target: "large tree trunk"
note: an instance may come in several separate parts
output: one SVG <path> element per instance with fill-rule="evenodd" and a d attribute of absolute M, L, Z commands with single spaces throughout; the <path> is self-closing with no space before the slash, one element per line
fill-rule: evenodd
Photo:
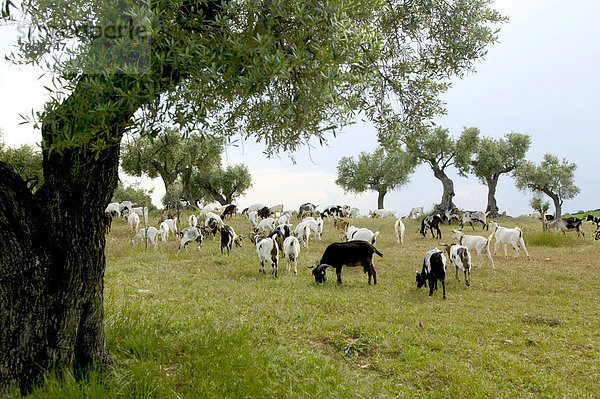
<path fill-rule="evenodd" d="M 120 83 L 126 84 L 127 78 L 121 76 L 108 81 L 101 91 L 95 86 L 80 84 L 63 104 L 45 118 L 42 124 L 44 184 L 35 194 L 31 194 L 22 180 L 2 164 L 0 174 L 0 282 L 0 388 L 16 383 L 24 393 L 47 370 L 74 372 L 87 367 L 93 362 L 103 363 L 108 359 L 103 324 L 103 281 L 105 266 L 105 241 L 106 221 L 103 210 L 110 200 L 118 181 L 119 143 L 125 128 L 136 107 L 130 105 L 114 113 L 112 120 L 107 122 L 104 115 L 96 119 L 95 103 L 90 99 L 115 95 Z M 69 143 L 65 137 L 73 137 L 77 140 L 102 141 L 107 146 L 101 150 L 78 143 L 75 147 L 54 151 L 48 151 Z M 73 112 L 81 117 L 75 118 Z"/>
<path fill-rule="evenodd" d="M 544 193 L 549 196 L 552 200 L 554 204 L 555 208 L 555 213 L 554 215 L 556 220 L 560 219 L 562 214 L 561 211 L 562 204 L 563 202 L 558 195 L 548 190 L 545 190 Z"/>
<path fill-rule="evenodd" d="M 384 198 L 387 192 L 385 191 L 379 191 L 378 194 L 378 209 L 383 209 L 384 207 Z"/>
<path fill-rule="evenodd" d="M 486 212 L 489 212 L 489 216 L 494 217 L 498 217 L 498 208 L 495 196 L 497 186 L 499 177 L 499 175 L 495 174 L 485 179 L 488 187 L 488 196 L 487 203 Z"/>
<path fill-rule="evenodd" d="M 442 198 L 440 204 L 436 204 L 436 211 L 441 212 L 455 208 L 455 204 L 453 203 L 452 199 L 455 195 L 453 182 L 447 175 L 444 170 L 434 165 L 432 167 L 435 177 L 441 181 L 443 187 L 443 191 Z"/>

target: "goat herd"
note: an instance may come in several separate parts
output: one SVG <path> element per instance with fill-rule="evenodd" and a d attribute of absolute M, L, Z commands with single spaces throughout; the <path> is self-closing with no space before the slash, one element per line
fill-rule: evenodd
<path fill-rule="evenodd" d="M 337 283 L 341 284 L 341 271 L 343 266 L 362 266 L 364 273 L 368 274 L 368 283 L 377 284 L 376 273 L 373 264 L 373 255 L 384 256 L 374 246 L 380 233 L 353 226 L 345 219 L 350 213 L 350 206 L 329 206 L 319 213 L 316 205 L 309 203 L 302 204 L 297 212 L 284 211 L 283 205 L 267 207 L 257 202 L 241 212 L 250 222 L 252 230 L 247 236 L 255 247 L 260 263 L 260 272 L 266 273 L 265 264 L 271 265 L 271 274 L 277 278 L 279 257 L 282 253 L 288 273 L 292 265 L 297 274 L 297 261 L 301 247 L 308 249 L 310 236 L 314 234 L 320 241 L 323 233 L 324 219 L 333 219 L 333 226 L 339 230 L 341 241 L 327 246 L 319 262 L 311 267 L 316 283 L 326 282 L 326 269 L 330 267 L 336 270 Z M 440 224 L 445 219 L 449 223 L 454 219 L 460 222 L 462 228 L 467 223 L 480 222 L 487 230 L 491 225 L 491 234 L 487 237 L 466 234 L 456 229 L 452 230 L 452 236 L 457 240 L 458 244 L 442 244 L 443 250 L 436 248 L 427 251 L 424 257 L 422 269 L 416 276 L 417 287 L 429 286 L 429 296 L 437 289 L 437 281 L 441 282 L 444 299 L 447 256 L 454 267 L 458 279 L 460 269 L 464 274 L 465 285 L 470 286 L 471 252 L 477 252 L 481 267 L 484 253 L 495 270 L 489 247 L 491 239 L 495 236 L 494 255 L 498 244 L 504 244 L 504 255 L 507 256 L 507 244 L 513 245 L 516 259 L 521 246 L 529 260 L 529 254 L 525 245 L 522 232 L 518 227 L 510 229 L 486 220 L 489 213 L 465 211 L 455 208 L 444 213 L 424 216 L 423 206 L 412 209 L 406 217 L 400 218 L 395 211 L 377 210 L 374 217 L 393 217 L 397 219 L 394 225 L 397 243 L 404 243 L 405 227 L 402 219 L 423 216 L 418 232 L 425 238 L 429 229 L 433 238 L 442 239 Z M 165 242 L 172 233 L 180 238 L 177 254 L 191 242 L 197 242 L 200 251 L 204 239 L 211 236 L 215 239 L 219 232 L 221 253 L 230 252 L 234 245 L 241 248 L 244 237 L 236 233 L 232 226 L 228 225 L 222 221 L 237 215 L 237 208 L 234 204 L 221 207 L 207 205 L 197 214 L 188 217 L 188 226 L 178 231 L 177 211 L 173 209 L 164 210 L 158 228 L 148 225 L 148 208 L 134 207 L 130 201 L 109 204 L 104 213 L 110 221 L 116 216 L 126 220 L 134 235 L 132 242 L 148 240 L 155 248 L 158 244 L 158 236 Z M 563 231 L 573 230 L 583 234 L 580 226 L 583 219 L 570 218 L 553 221 L 549 226 L 559 228 Z M 587 218 L 597 224 L 597 239 L 600 234 L 600 218 Z M 300 220 L 292 231 L 292 216 Z M 144 219 L 143 229 L 139 224 Z"/>

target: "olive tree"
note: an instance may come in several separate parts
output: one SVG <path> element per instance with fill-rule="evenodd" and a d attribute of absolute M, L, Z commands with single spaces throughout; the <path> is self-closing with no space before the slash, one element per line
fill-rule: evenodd
<path fill-rule="evenodd" d="M 384 197 L 388 192 L 399 188 L 409 182 L 409 175 L 413 173 L 415 166 L 414 158 L 402 150 L 387 151 L 382 147 L 378 147 L 372 154 L 365 152 L 361 152 L 356 161 L 353 157 L 342 157 L 337 165 L 338 176 L 335 183 L 347 191 L 357 193 L 361 193 L 367 191 L 374 191 L 378 193 L 378 198 L 377 203 L 378 209 L 384 209 Z"/>
<path fill-rule="evenodd" d="M 506 174 L 512 172 L 525 161 L 525 156 L 529 148 L 531 140 L 528 135 L 512 132 L 499 139 L 487 138 L 481 139 L 478 145 L 475 153 L 475 157 L 472 162 L 472 171 L 480 180 L 484 184 L 488 187 L 488 197 L 486 210 L 492 216 L 498 216 L 498 208 L 495 195 L 499 178 L 502 174 Z"/>
<path fill-rule="evenodd" d="M 447 168 L 454 166 L 463 177 L 470 168 L 472 158 L 479 140 L 479 130 L 476 128 L 464 128 L 460 137 L 456 139 L 450 136 L 449 130 L 441 127 L 435 127 L 425 134 L 414 139 L 410 139 L 407 143 L 408 150 L 416 157 L 418 161 L 428 164 L 432 170 L 436 178 L 440 180 L 443 189 L 441 201 L 435 208 L 439 211 L 444 211 L 456 207 L 452 200 L 455 195 L 454 190 L 454 184 L 446 172 Z"/>
<path fill-rule="evenodd" d="M 370 0 L 360 2 L 288 0 L 260 1 L 234 0 L 168 0 L 157 2 L 69 0 L 0 0 L 0 18 L 4 21 L 26 21 L 32 28 L 19 38 L 12 62 L 44 66 L 53 72 L 52 96 L 32 122 L 41 129 L 44 183 L 34 194 L 20 176 L 0 161 L 0 317 L 0 386 L 18 385 L 25 393 L 45 372 L 84 371 L 94 363 L 103 364 L 109 359 L 104 330 L 103 292 L 105 265 L 105 219 L 102 214 L 117 185 L 121 138 L 128 132 L 154 137 L 170 126 L 185 134 L 201 134 L 227 139 L 235 135 L 264 143 L 267 154 L 295 150 L 313 140 L 324 141 L 363 110 L 369 119 L 391 120 L 416 129 L 423 120 L 441 111 L 436 99 L 450 77 L 471 70 L 497 36 L 496 24 L 504 19 L 484 0 L 410 2 Z M 390 100 L 398 107 L 389 109 Z"/>
<path fill-rule="evenodd" d="M 219 165 L 210 169 L 196 171 L 191 178 L 191 188 L 193 198 L 206 201 L 206 202 L 217 201 L 222 205 L 230 204 L 245 193 L 248 189 L 252 187 L 252 177 L 247 166 L 243 164 L 231 166 L 223 168 Z"/>
<path fill-rule="evenodd" d="M 187 137 L 182 136 L 176 129 L 168 128 L 163 132 L 159 133 L 156 137 L 138 135 L 131 140 L 122 144 L 121 166 L 124 172 L 131 175 L 138 176 L 145 174 L 152 178 L 160 177 L 164 183 L 167 201 L 165 205 L 175 206 L 178 202 L 180 197 L 193 203 L 191 184 L 191 177 L 194 171 L 210 169 L 216 163 L 220 163 L 221 159 L 222 146 L 220 140 L 209 137 L 194 135 Z M 173 185 L 178 178 L 181 178 L 183 191 L 179 193 L 173 192 Z"/>
<path fill-rule="evenodd" d="M 516 183 L 516 187 L 524 191 L 530 190 L 536 193 L 542 193 L 547 195 L 553 202 L 555 209 L 555 219 L 561 218 L 561 208 L 564 200 L 574 198 L 581 190 L 574 184 L 574 173 L 577 167 L 575 163 L 569 162 L 566 158 L 561 161 L 557 156 L 546 153 L 539 165 L 529 162 L 524 163 L 515 171 Z"/>

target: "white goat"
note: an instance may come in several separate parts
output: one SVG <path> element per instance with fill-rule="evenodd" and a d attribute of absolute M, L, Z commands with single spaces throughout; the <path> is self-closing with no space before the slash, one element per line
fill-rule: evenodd
<path fill-rule="evenodd" d="M 134 233 L 137 233 L 139 229 L 140 219 L 140 218 L 137 214 L 132 212 L 128 214 L 127 219 L 129 225 Z"/>
<path fill-rule="evenodd" d="M 165 241 L 167 241 L 170 229 L 168 224 L 164 221 L 160 223 L 158 232 L 161 236 L 161 240 L 164 242 Z"/>
<path fill-rule="evenodd" d="M 495 269 L 494 263 L 489 248 L 489 244 L 494 234 L 493 233 L 486 239 L 485 237 L 479 236 L 466 235 L 459 230 L 453 229 L 452 232 L 453 236 L 458 240 L 460 244 L 466 247 L 471 251 L 475 250 L 476 251 L 480 261 L 479 267 L 481 267 L 483 260 L 482 254 L 484 251 L 487 255 L 492 265 L 492 269 Z"/>
<path fill-rule="evenodd" d="M 498 253 L 497 252 L 497 247 L 498 243 L 504 243 L 504 249 L 505 257 L 507 257 L 507 244 L 511 244 L 516 251 L 515 258 L 517 258 L 519 253 L 519 243 L 526 253 L 528 260 L 530 257 L 526 248 L 524 242 L 521 229 L 517 227 L 510 229 L 499 226 L 496 222 L 489 222 L 493 233 L 496 239 L 494 249 L 494 254 Z"/>
<path fill-rule="evenodd" d="M 284 214 L 278 218 L 277 223 L 279 225 L 284 225 L 289 224 L 290 216 L 291 215 L 286 214 Z"/>
<path fill-rule="evenodd" d="M 181 237 L 180 244 L 177 253 L 178 255 L 182 248 L 186 248 L 186 245 L 190 242 L 195 241 L 199 242 L 198 250 L 202 249 L 201 248 L 202 242 L 204 237 L 200 229 L 196 227 L 185 227 L 181 232 Z"/>
<path fill-rule="evenodd" d="M 390 209 L 379 209 L 374 211 L 374 217 L 383 218 L 396 218 L 398 217 L 398 213 L 396 210 Z"/>
<path fill-rule="evenodd" d="M 424 215 L 424 205 L 416 207 L 414 207 L 412 208 L 407 216 L 409 218 L 416 218 L 417 216 Z"/>
<path fill-rule="evenodd" d="M 258 224 L 258 212 L 256 211 L 250 211 L 252 212 L 248 212 L 248 218 L 251 223 L 253 228 L 257 228 Z"/>
<path fill-rule="evenodd" d="M 264 263 L 266 262 L 272 265 L 272 274 L 277 278 L 278 260 L 279 252 L 278 247 L 276 241 L 272 238 L 268 237 L 264 238 L 256 243 L 256 251 L 260 261 L 261 265 L 259 272 L 265 273 Z"/>
<path fill-rule="evenodd" d="M 197 216 L 193 214 L 189 216 L 188 221 L 189 227 L 197 227 L 198 223 L 198 218 L 196 217 Z"/>
<path fill-rule="evenodd" d="M 311 230 L 309 226 L 304 222 L 300 222 L 296 227 L 292 234 L 299 239 L 302 243 L 304 247 L 308 249 L 308 243 L 311 232 Z"/>
<path fill-rule="evenodd" d="M 130 209 L 130 213 L 134 213 L 141 217 L 144 217 L 145 224 L 148 225 L 148 208 L 146 207 L 136 207 Z"/>
<path fill-rule="evenodd" d="M 261 230 L 265 231 L 263 230 L 269 229 L 269 231 L 273 231 L 275 228 L 275 221 L 274 219 L 269 217 L 264 219 L 260 221 L 255 229 L 255 233 Z"/>
<path fill-rule="evenodd" d="M 290 272 L 291 264 L 293 264 L 294 268 L 294 274 L 297 274 L 297 261 L 300 250 L 300 244 L 298 239 L 293 236 L 288 236 L 284 241 L 282 247 L 283 253 L 286 260 L 286 268 L 287 272 Z"/>
<path fill-rule="evenodd" d="M 405 226 L 401 219 L 397 219 L 394 226 L 394 230 L 397 238 L 397 243 L 402 243 L 403 245 L 404 240 L 405 230 Z"/>
<path fill-rule="evenodd" d="M 351 225 L 346 232 L 346 237 L 347 241 L 365 241 L 375 245 L 376 240 L 379 234 L 379 230 L 374 233 L 370 230 L 365 228 L 357 228 Z"/>
<path fill-rule="evenodd" d="M 105 210 L 105 213 L 115 213 L 119 218 L 121 217 L 120 204 L 118 203 L 109 203 Z"/>
<path fill-rule="evenodd" d="M 173 233 L 173 235 L 176 235 L 177 233 L 177 229 L 176 222 L 178 220 L 176 216 L 174 219 L 167 219 L 163 222 L 167 224 L 171 233 Z"/>
<path fill-rule="evenodd" d="M 136 239 L 138 238 L 140 239 L 140 243 L 143 242 L 146 236 L 146 231 L 147 229 L 147 236 L 151 243 L 156 249 L 157 245 L 157 241 L 156 239 L 158 232 L 158 230 L 154 227 L 151 226 L 146 229 L 141 228 L 136 235 L 132 240 L 132 244 L 134 244 Z"/>

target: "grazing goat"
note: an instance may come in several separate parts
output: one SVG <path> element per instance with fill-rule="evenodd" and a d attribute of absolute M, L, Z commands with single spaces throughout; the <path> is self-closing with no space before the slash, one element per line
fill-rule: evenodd
<path fill-rule="evenodd" d="M 449 258 L 451 262 L 455 267 L 456 275 L 456 279 L 459 280 L 458 271 L 459 269 L 463 270 L 465 277 L 465 282 L 466 286 L 470 286 L 470 280 L 469 282 L 471 267 L 471 257 L 468 248 L 464 246 L 457 244 L 442 244 L 445 248 Z"/>
<path fill-rule="evenodd" d="M 296 237 L 297 237 L 304 247 L 308 249 L 308 243 L 311 232 L 311 230 L 307 223 L 301 222 L 296 227 L 292 234 Z"/>
<path fill-rule="evenodd" d="M 472 222 L 481 222 L 484 228 L 489 229 L 486 219 L 490 212 L 476 211 L 460 211 L 459 215 L 461 223 L 461 228 L 463 228 L 465 223 L 469 223 L 474 231 L 475 230 Z"/>
<path fill-rule="evenodd" d="M 140 219 L 140 217 L 135 213 L 129 213 L 127 217 L 128 225 L 129 223 L 130 227 L 134 233 L 137 233 L 139 229 Z"/>
<path fill-rule="evenodd" d="M 279 225 L 284 225 L 289 224 L 290 216 L 289 214 L 284 214 L 278 218 L 277 223 Z"/>
<path fill-rule="evenodd" d="M 343 211 L 342 206 L 336 205 L 331 205 L 326 207 L 325 207 L 321 214 L 328 219 L 332 217 L 341 217 Z"/>
<path fill-rule="evenodd" d="M 247 213 L 248 213 L 256 211 L 256 212 L 260 209 L 264 208 L 265 206 L 264 204 L 260 203 L 256 203 L 251 205 L 247 208 Z"/>
<path fill-rule="evenodd" d="M 278 204 L 280 205 L 277 205 L 270 207 L 269 208 L 270 215 L 279 216 L 283 214 L 284 206 L 283 204 Z"/>
<path fill-rule="evenodd" d="M 170 229 L 168 224 L 164 221 L 160 223 L 158 231 L 161 237 L 162 242 L 167 241 Z"/>
<path fill-rule="evenodd" d="M 121 216 L 124 216 L 124 211 L 126 211 L 125 214 L 129 212 L 133 207 L 133 203 L 130 201 L 122 201 L 119 205 L 119 210 L 121 214 Z"/>
<path fill-rule="evenodd" d="M 256 232 L 263 230 L 269 229 L 269 231 L 271 231 L 275 229 L 275 221 L 273 218 L 267 217 L 259 222 L 257 226 L 254 230 Z"/>
<path fill-rule="evenodd" d="M 416 207 L 414 207 L 412 208 L 407 216 L 407 218 L 412 218 L 414 219 L 418 217 L 419 216 L 424 215 L 424 205 Z"/>
<path fill-rule="evenodd" d="M 454 218 L 455 219 L 460 222 L 462 220 L 461 211 L 459 208 L 455 207 L 454 208 L 446 210 L 444 214 L 448 221 L 449 226 Z"/>
<path fill-rule="evenodd" d="M 248 212 L 248 218 L 253 228 L 256 228 L 258 225 L 258 212 L 256 211 L 255 211 Z"/>
<path fill-rule="evenodd" d="M 301 219 L 305 217 L 305 215 L 309 215 L 307 214 L 313 215 L 316 213 L 316 209 L 318 205 L 315 205 L 311 203 L 305 203 L 299 206 L 298 220 L 299 219 Z"/>
<path fill-rule="evenodd" d="M 148 225 L 148 208 L 146 207 L 135 207 L 130 209 L 130 213 L 134 213 L 141 217 L 143 217 L 146 225 Z"/>
<path fill-rule="evenodd" d="M 497 247 L 498 243 L 504 243 L 504 249 L 505 257 L 507 257 L 507 244 L 511 244 L 516 251 L 515 258 L 517 258 L 519 253 L 519 243 L 525 252 L 528 259 L 531 259 L 526 248 L 524 242 L 521 229 L 517 227 L 510 229 L 499 226 L 496 222 L 490 222 L 495 239 L 496 237 L 494 248 L 494 254 L 498 253 L 497 252 Z"/>
<path fill-rule="evenodd" d="M 230 204 L 226 206 L 223 211 L 222 214 L 223 219 L 232 218 L 236 215 L 237 210 L 237 206 L 232 204 Z"/>
<path fill-rule="evenodd" d="M 343 234 L 346 232 L 349 226 L 349 222 L 343 219 L 334 219 L 334 227 L 335 227 Z"/>
<path fill-rule="evenodd" d="M 221 236 L 221 253 L 223 254 L 226 248 L 229 255 L 234 243 L 238 247 L 242 247 L 242 237 L 237 235 L 232 227 L 228 225 L 223 225 L 220 230 Z"/>
<path fill-rule="evenodd" d="M 422 221 L 421 224 L 421 229 L 420 227 L 419 233 L 425 238 L 427 234 L 427 229 L 430 229 L 433 238 L 435 238 L 433 230 L 436 229 L 437 235 L 436 233 L 438 239 L 441 239 L 442 237 L 441 231 L 439 227 L 440 223 L 442 220 L 439 214 L 436 214 L 425 217 Z"/>
<path fill-rule="evenodd" d="M 364 241 L 374 245 L 379 234 L 379 230 L 374 233 L 370 230 L 365 228 L 357 228 L 351 225 L 346 232 L 346 239 L 348 242 L 353 241 Z"/>
<path fill-rule="evenodd" d="M 156 239 L 158 232 L 157 228 L 150 226 L 152 227 L 148 227 L 145 229 L 140 229 L 136 235 L 132 240 L 132 244 L 134 244 L 136 239 L 138 238 L 140 239 L 140 243 L 144 241 L 145 237 L 147 236 L 151 243 L 155 248 L 157 247 L 157 243 Z"/>
<path fill-rule="evenodd" d="M 476 251 L 480 261 L 479 268 L 483 264 L 482 251 L 486 253 L 492 265 L 492 269 L 495 269 L 494 263 L 489 248 L 489 244 L 491 240 L 494 235 L 493 233 L 487 238 L 480 236 L 476 236 L 466 235 L 459 231 L 455 229 L 452 232 L 454 237 L 458 240 L 460 244 L 466 247 L 471 251 L 475 250 Z"/>
<path fill-rule="evenodd" d="M 416 278 L 417 288 L 425 286 L 429 283 L 429 296 L 432 296 L 434 290 L 437 290 L 437 281 L 440 280 L 442 284 L 443 292 L 443 298 L 446 298 L 445 284 L 446 266 L 446 259 L 443 252 L 437 248 L 434 248 L 426 253 L 424 259 L 422 270 L 421 272 L 417 271 L 416 274 Z"/>
<path fill-rule="evenodd" d="M 599 240 L 600 238 L 600 217 L 594 217 L 594 216 L 590 214 L 588 215 L 587 216 L 586 221 L 590 221 L 596 224 L 595 239 L 595 240 Z"/>
<path fill-rule="evenodd" d="M 312 217 L 308 217 L 304 219 L 300 222 L 305 224 L 309 227 L 312 232 L 314 232 L 318 239 L 321 240 L 322 225 L 323 221 L 320 217 L 316 220 Z M 322 221 L 321 222 L 321 226 L 319 226 L 319 224 L 318 220 Z"/>
<path fill-rule="evenodd" d="M 278 262 L 278 258 L 279 252 L 277 244 L 273 238 L 268 237 L 262 239 L 256 243 L 256 251 L 260 261 L 261 265 L 259 272 L 265 273 L 264 262 L 271 264 L 272 268 L 272 276 L 277 277 Z"/>
<path fill-rule="evenodd" d="M 210 217 L 205 221 L 205 225 L 204 226 L 207 233 L 207 235 L 212 235 L 213 237 L 213 242 L 216 238 L 216 234 L 222 227 L 224 225 L 222 221 L 219 216 L 214 215 L 217 217 Z"/>
<path fill-rule="evenodd" d="M 341 271 L 343 266 L 363 266 L 364 273 L 368 273 L 368 283 L 371 284 L 371 277 L 373 277 L 373 284 L 377 284 L 375 271 L 372 259 L 374 252 L 381 257 L 384 256 L 374 246 L 367 242 L 361 241 L 331 243 L 326 249 L 319 263 L 314 268 L 312 273 L 317 283 L 321 283 L 326 281 L 326 271 L 327 267 L 332 267 L 336 269 L 337 280 L 337 284 L 342 284 Z"/>
<path fill-rule="evenodd" d="M 264 219 L 265 218 L 269 218 L 271 214 L 269 208 L 265 206 L 264 207 L 258 210 L 257 212 L 259 217 Z"/>
<path fill-rule="evenodd" d="M 116 216 L 120 218 L 121 216 L 120 204 L 118 203 L 109 203 L 105 209 L 105 213 L 110 213 L 112 217 Z"/>
<path fill-rule="evenodd" d="M 177 217 L 173 218 L 175 219 L 167 219 L 164 221 L 168 226 L 171 233 L 173 233 L 173 235 L 176 235 L 177 233 Z"/>
<path fill-rule="evenodd" d="M 575 217 L 569 217 L 571 218 L 561 219 L 555 220 L 548 224 L 548 228 L 555 228 L 559 229 L 564 233 L 568 231 L 576 231 L 579 237 L 580 233 L 584 238 L 585 235 L 582 229 L 582 224 L 583 220 Z"/>
<path fill-rule="evenodd" d="M 204 237 L 202 232 L 200 228 L 196 227 L 186 227 L 180 232 L 181 238 L 180 243 L 177 254 L 181 251 L 181 249 L 186 247 L 189 242 L 195 241 L 199 242 L 198 249 L 199 251 L 201 249 L 202 243 Z"/>
<path fill-rule="evenodd" d="M 374 211 L 374 217 L 381 218 L 393 218 L 397 219 L 398 217 L 398 213 L 396 210 L 380 209 L 379 209 Z"/>
<path fill-rule="evenodd" d="M 177 209 L 173 208 L 169 208 L 164 210 L 161 215 L 160 222 L 162 222 L 168 219 L 173 219 L 177 217 Z"/>
<path fill-rule="evenodd" d="M 405 226 L 401 219 L 397 219 L 394 226 L 394 230 L 397 238 L 397 243 L 402 243 L 403 245 L 404 240 L 405 230 Z"/>
<path fill-rule="evenodd" d="M 283 243 L 285 239 L 291 235 L 291 231 L 290 230 L 289 225 L 280 225 L 276 227 L 275 228 L 268 236 L 269 237 L 275 238 L 279 248 L 283 248 Z"/>
<path fill-rule="evenodd" d="M 283 241 L 282 248 L 283 254 L 286 261 L 286 268 L 287 272 L 290 272 L 291 263 L 294 267 L 294 274 L 297 274 L 297 260 L 299 255 L 300 249 L 300 244 L 298 239 L 293 236 L 289 236 Z"/>

